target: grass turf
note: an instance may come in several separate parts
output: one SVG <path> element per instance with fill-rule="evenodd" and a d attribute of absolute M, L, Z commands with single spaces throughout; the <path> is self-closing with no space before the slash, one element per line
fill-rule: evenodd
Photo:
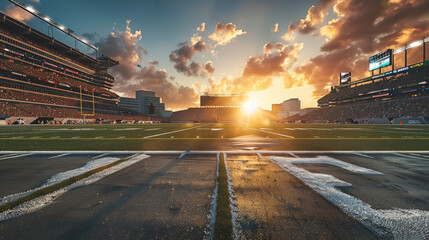
<path fill-rule="evenodd" d="M 217 203 L 216 214 L 216 218 L 214 232 L 214 239 L 218 240 L 226 240 L 233 239 L 232 226 L 232 217 L 231 213 L 229 197 L 230 197 L 228 189 L 228 179 L 226 169 L 226 164 L 223 153 L 219 153 L 219 165 L 218 188 Z"/>
<path fill-rule="evenodd" d="M 103 150 L 109 151 L 116 150 L 198 150 L 242 150 L 246 147 L 252 147 L 256 150 L 311 150 L 315 151 L 326 150 L 429 150 L 429 125 L 359 125 L 321 124 L 274 124 L 254 126 L 249 126 L 253 129 L 244 128 L 243 124 L 233 123 L 194 124 L 190 123 L 164 123 L 159 124 L 99 125 L 14 126 L 6 126 L 0 127 L 0 151 L 56 151 Z M 252 138 L 257 140 L 249 142 L 241 138 Z"/>

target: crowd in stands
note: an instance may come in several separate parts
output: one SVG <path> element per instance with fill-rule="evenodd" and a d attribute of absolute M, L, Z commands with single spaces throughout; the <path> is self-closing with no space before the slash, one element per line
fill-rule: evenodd
<path fill-rule="evenodd" d="M 363 101 L 352 103 L 344 104 L 327 108 L 323 108 L 309 113 L 303 116 L 293 116 L 288 119 L 290 121 L 303 120 L 308 121 L 323 120 L 334 121 L 338 120 L 355 119 L 390 118 L 407 117 L 429 116 L 429 96 L 419 96 L 415 97 L 405 97 L 383 101 L 381 100 Z"/>
<path fill-rule="evenodd" d="M 377 82 L 371 83 L 366 84 L 354 87 L 345 87 L 337 89 L 337 91 L 333 91 L 321 98 L 318 102 L 321 103 L 341 99 L 351 98 L 356 97 L 360 95 L 369 93 L 380 90 L 387 91 L 393 91 L 399 89 L 405 89 L 410 87 L 409 85 L 417 84 L 424 81 L 429 81 L 429 67 L 423 67 L 410 70 L 408 75 L 401 76 L 395 79 L 383 80 L 378 80 Z"/>
<path fill-rule="evenodd" d="M 0 88 L 0 98 L 27 101 L 34 102 L 47 103 L 51 104 L 60 105 L 75 106 L 75 107 L 79 106 L 79 100 L 75 99 L 60 97 L 58 97 L 41 93 L 35 93 L 24 91 L 8 89 L 4 88 Z"/>
<path fill-rule="evenodd" d="M 73 87 L 78 88 L 82 87 L 82 89 L 86 89 L 89 91 L 95 90 L 95 92 L 101 93 L 105 94 L 109 96 L 116 97 L 117 95 L 111 92 L 99 87 L 83 82 L 79 81 L 75 79 L 56 72 L 34 66 L 10 59 L 4 59 L 0 58 L 0 69 L 22 73 L 28 76 L 36 77 L 42 80 L 47 80 L 60 83 L 66 84 Z"/>

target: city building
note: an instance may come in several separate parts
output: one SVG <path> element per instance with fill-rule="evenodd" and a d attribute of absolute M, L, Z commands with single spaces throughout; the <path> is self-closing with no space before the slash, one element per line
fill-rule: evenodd
<path fill-rule="evenodd" d="M 171 111 L 165 111 L 165 104 L 161 102 L 160 97 L 156 97 L 155 92 L 142 90 L 138 90 L 140 91 L 136 91 L 136 98 L 120 97 L 119 106 L 125 108 L 133 110 L 141 113 L 147 115 L 159 117 L 170 117 L 172 113 Z"/>
<path fill-rule="evenodd" d="M 282 119 L 287 118 L 294 115 L 300 114 L 301 106 L 301 101 L 297 98 L 291 98 L 279 104 L 272 104 L 272 112 L 280 119 Z"/>

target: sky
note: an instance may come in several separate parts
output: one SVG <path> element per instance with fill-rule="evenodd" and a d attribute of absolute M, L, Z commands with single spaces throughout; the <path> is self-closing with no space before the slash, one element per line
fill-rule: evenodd
<path fill-rule="evenodd" d="M 317 99 L 328 93 L 331 86 L 338 85 L 340 72 L 352 72 L 352 81 L 368 76 L 368 57 L 389 48 L 395 49 L 429 35 L 429 0 L 306 0 L 302 1 L 286 0 L 236 0 L 232 1 L 186 0 L 180 1 L 170 0 L 136 1 L 89 0 L 83 1 L 21 0 L 56 22 L 64 25 L 99 47 L 99 55 L 104 54 L 119 60 L 120 64 L 108 70 L 115 78 L 114 91 L 122 96 L 133 97 L 136 90 L 153 90 L 166 104 L 167 109 L 176 110 L 199 106 L 199 93 L 236 93 L 247 92 L 254 103 L 259 107 L 270 110 L 272 104 L 296 97 L 301 99 L 302 107 L 317 107 Z M 43 32 L 48 33 L 48 25 L 5 0 L 0 3 L 1 11 Z M 75 47 L 75 41 L 54 29 L 53 35 L 56 39 Z M 80 51 L 94 56 L 93 50 L 81 44 L 77 44 Z M 408 63 L 422 61 L 416 53 Z M 394 63 L 400 65 L 402 58 L 398 55 Z"/>

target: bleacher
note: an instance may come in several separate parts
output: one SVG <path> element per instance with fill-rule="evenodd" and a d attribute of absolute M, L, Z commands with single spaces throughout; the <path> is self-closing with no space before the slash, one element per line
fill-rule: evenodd
<path fill-rule="evenodd" d="M 118 106 L 119 96 L 110 90 L 114 81 L 113 77 L 107 73 L 107 69 L 120 63 L 106 55 L 96 59 L 58 41 L 10 17 L 0 13 L 3 20 L 0 24 L 0 92 L 1 114 L 13 117 L 46 117 L 83 118 L 82 113 L 89 115 L 95 114 L 92 118 L 110 119 L 147 120 L 151 118 L 138 113 Z"/>
<path fill-rule="evenodd" d="M 295 115 L 285 120 L 292 122 L 300 121 L 311 122 L 335 122 L 349 120 L 366 122 L 371 119 L 390 119 L 404 117 L 424 117 L 429 116 L 429 66 L 427 61 L 423 64 L 416 64 L 417 67 L 410 68 L 407 72 L 389 77 L 377 78 L 363 82 L 354 86 L 339 86 L 332 89 L 330 93 L 318 100 L 320 109 L 309 113 L 303 116 Z"/>

